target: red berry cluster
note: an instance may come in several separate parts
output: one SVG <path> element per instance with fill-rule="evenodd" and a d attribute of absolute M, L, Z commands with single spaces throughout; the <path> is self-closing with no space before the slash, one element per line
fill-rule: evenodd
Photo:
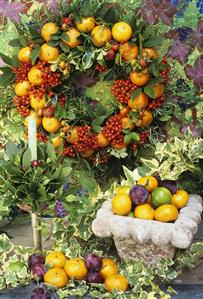
<path fill-rule="evenodd" d="M 62 155 L 64 157 L 68 157 L 75 158 L 76 156 L 76 154 L 74 148 L 71 146 L 67 147 L 66 146 L 63 150 Z"/>
<path fill-rule="evenodd" d="M 107 66 L 104 65 L 96 64 L 95 69 L 97 72 L 102 73 L 107 71 L 108 70 Z"/>
<path fill-rule="evenodd" d="M 147 108 L 149 110 L 154 110 L 158 108 L 163 104 L 164 100 L 164 96 L 162 94 L 162 96 L 158 98 L 153 100 L 154 101 L 151 101 Z"/>
<path fill-rule="evenodd" d="M 35 98 L 42 99 L 46 92 L 45 86 L 44 85 L 40 86 L 36 87 L 38 86 L 31 85 L 30 94 L 34 96 Z"/>
<path fill-rule="evenodd" d="M 119 134 L 116 138 L 112 140 L 111 144 L 117 146 L 122 146 L 124 143 L 124 135 L 123 134 Z"/>
<path fill-rule="evenodd" d="M 162 60 L 162 63 L 166 65 L 168 63 L 167 58 L 165 55 Z"/>
<path fill-rule="evenodd" d="M 44 133 L 40 132 L 37 132 L 37 140 L 45 143 L 47 142 L 47 137 Z"/>
<path fill-rule="evenodd" d="M 42 86 L 49 88 L 52 87 L 56 87 L 60 85 L 61 83 L 61 74 L 57 72 L 52 72 L 51 70 L 51 66 L 45 62 L 38 62 L 37 66 L 42 72 L 42 78 L 44 82 L 44 84 Z"/>
<path fill-rule="evenodd" d="M 163 79 L 164 79 L 164 83 L 167 84 L 169 80 L 168 75 L 168 74 L 170 71 L 170 67 L 168 67 L 164 69 L 160 74 Z"/>
<path fill-rule="evenodd" d="M 65 96 L 61 93 L 59 93 L 58 96 L 58 101 L 60 105 L 60 106 L 64 107 L 67 99 L 66 96 Z"/>
<path fill-rule="evenodd" d="M 104 127 L 103 128 L 102 132 L 106 138 L 110 141 L 111 141 L 117 138 L 120 134 L 122 130 L 122 127 L 121 116 L 118 114 L 115 115 L 109 118 L 106 122 Z"/>
<path fill-rule="evenodd" d="M 148 131 L 144 131 L 140 133 L 140 144 L 145 144 L 146 143 L 149 136 L 150 136 L 150 132 Z"/>
<path fill-rule="evenodd" d="M 120 103 L 124 104 L 128 104 L 128 101 L 130 98 L 131 93 L 138 87 L 129 80 L 130 79 L 126 80 L 121 79 L 119 80 L 115 80 L 112 87 L 112 93 Z"/>
<path fill-rule="evenodd" d="M 78 138 L 79 136 L 79 140 L 78 142 L 74 144 L 75 149 L 79 152 L 84 152 L 89 149 L 96 149 L 98 146 L 97 141 L 95 135 L 92 134 L 90 130 L 91 128 L 90 126 L 86 125 L 85 126 L 81 126 L 77 128 Z"/>
<path fill-rule="evenodd" d="M 16 67 L 12 68 L 12 72 L 14 72 L 16 76 L 15 84 L 16 83 L 17 83 L 21 81 L 27 80 L 27 75 L 32 66 L 33 65 L 29 62 L 21 62 L 19 66 L 20 67 Z"/>
<path fill-rule="evenodd" d="M 16 107 L 17 110 L 21 116 L 26 117 L 30 114 L 29 107 L 29 103 L 30 101 L 29 96 L 24 96 L 20 97 L 16 96 L 14 99 L 14 103 Z"/>

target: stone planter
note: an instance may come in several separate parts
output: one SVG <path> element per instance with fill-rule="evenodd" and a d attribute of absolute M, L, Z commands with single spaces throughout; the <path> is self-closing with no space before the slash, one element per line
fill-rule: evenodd
<path fill-rule="evenodd" d="M 174 223 L 167 223 L 151 220 L 143 220 L 129 217 L 114 215 L 111 209 L 111 199 L 109 198 L 104 202 L 101 208 L 97 213 L 97 217 L 93 222 L 92 227 L 94 234 L 100 237 L 113 237 L 119 256 L 125 260 L 136 260 L 134 259 L 142 260 L 148 264 L 155 264 L 160 258 L 167 257 L 173 257 L 176 248 L 184 249 L 189 247 L 198 228 L 198 224 L 201 220 L 202 206 L 202 199 L 199 195 L 191 194 L 187 206 L 181 209 L 180 210 L 178 218 Z"/>

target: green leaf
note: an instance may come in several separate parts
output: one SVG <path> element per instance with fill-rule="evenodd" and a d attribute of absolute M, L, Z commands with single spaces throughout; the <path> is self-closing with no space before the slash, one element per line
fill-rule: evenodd
<path fill-rule="evenodd" d="M 40 37 L 40 33 L 32 26 L 29 26 L 29 31 L 32 36 L 33 38 L 33 36 L 36 37 Z"/>
<path fill-rule="evenodd" d="M 138 96 L 139 96 L 142 91 L 142 88 L 140 87 L 139 86 L 136 90 L 131 93 L 131 100 L 133 100 Z"/>
<path fill-rule="evenodd" d="M 28 170 L 31 164 L 31 150 L 28 148 L 23 155 L 22 160 L 22 165 L 25 170 Z"/>
<path fill-rule="evenodd" d="M 54 47 L 58 45 L 59 43 L 59 41 L 57 40 L 49 40 L 47 43 L 49 46 Z"/>
<path fill-rule="evenodd" d="M 19 155 L 20 150 L 17 145 L 13 142 L 9 140 L 6 145 L 6 154 L 7 154 L 10 161 L 13 161 L 13 159 L 18 153 Z"/>
<path fill-rule="evenodd" d="M 150 98 L 154 98 L 155 97 L 154 88 L 153 90 L 152 86 L 146 86 L 144 87 L 144 91 Z"/>
<path fill-rule="evenodd" d="M 55 149 L 52 143 L 47 143 L 47 153 L 49 157 L 52 161 L 56 160 L 56 156 Z"/>
<path fill-rule="evenodd" d="M 148 25 L 146 29 L 144 31 L 142 35 L 143 35 L 144 40 L 146 40 L 150 38 L 150 37 L 154 35 L 154 30 L 152 25 Z"/>
<path fill-rule="evenodd" d="M 59 44 L 60 46 L 60 47 L 64 53 L 69 53 L 70 52 L 70 48 L 65 44 L 64 44 L 61 40 Z"/>
<path fill-rule="evenodd" d="M 41 49 L 39 45 L 37 45 L 34 49 L 33 51 L 32 49 L 31 58 L 32 64 L 36 64 L 35 63 L 40 53 L 40 49 Z"/>
<path fill-rule="evenodd" d="M 155 85 L 155 84 L 163 82 L 163 78 L 157 78 L 150 80 L 145 87 L 149 87 Z"/>
<path fill-rule="evenodd" d="M 136 133 L 137 132 L 133 132 L 127 135 L 125 135 L 124 140 L 124 142 L 128 143 L 133 140 L 134 141 L 139 142 L 140 140 L 140 134 Z"/>
<path fill-rule="evenodd" d="M 69 34 L 68 36 L 65 32 L 61 34 L 61 39 L 66 41 L 69 42 L 70 40 Z"/>
<path fill-rule="evenodd" d="M 171 115 L 166 115 L 159 117 L 159 120 L 165 122 L 171 119 Z"/>
<path fill-rule="evenodd" d="M 9 73 L 7 72 L 1 76 L 0 79 L 0 86 L 4 87 L 8 86 L 12 84 L 15 78 L 15 74 L 11 72 Z"/>
<path fill-rule="evenodd" d="M 18 67 L 19 66 L 19 62 L 17 54 L 16 56 L 15 54 L 12 58 L 12 64 L 14 67 Z"/>
<path fill-rule="evenodd" d="M 100 116 L 95 119 L 92 123 L 92 127 L 94 131 L 94 128 L 99 126 L 102 125 L 106 117 L 106 115 L 102 115 L 104 116 Z"/>
<path fill-rule="evenodd" d="M 7 56 L 2 53 L 0 53 L 0 57 L 3 61 L 3 63 L 4 61 L 7 65 L 12 66 L 12 59 L 11 58 Z"/>
<path fill-rule="evenodd" d="M 22 46 L 25 47 L 28 45 L 27 39 L 23 36 L 25 35 L 20 35 L 19 37 L 19 41 Z"/>
<path fill-rule="evenodd" d="M 60 39 L 60 35 L 56 33 L 57 34 L 51 34 L 51 40 L 59 40 Z"/>
<path fill-rule="evenodd" d="M 154 47 L 161 46 L 163 42 L 164 39 L 161 37 L 154 37 L 154 38 L 144 42 L 143 45 L 145 47 Z"/>
<path fill-rule="evenodd" d="M 60 175 L 60 177 L 64 177 L 64 178 L 68 179 L 68 177 L 70 174 L 72 170 L 72 168 L 68 166 L 67 167 L 63 167 L 61 170 Z"/>
<path fill-rule="evenodd" d="M 9 45 L 13 47 L 17 47 L 20 48 L 21 46 L 21 44 L 18 38 L 16 39 L 14 39 L 9 42 Z"/>

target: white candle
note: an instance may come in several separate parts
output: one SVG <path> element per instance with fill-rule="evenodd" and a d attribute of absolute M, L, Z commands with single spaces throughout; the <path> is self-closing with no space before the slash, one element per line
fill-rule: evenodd
<path fill-rule="evenodd" d="M 31 152 L 31 160 L 37 160 L 37 128 L 36 119 L 34 117 L 30 116 L 28 118 L 28 147 L 30 148 Z"/>

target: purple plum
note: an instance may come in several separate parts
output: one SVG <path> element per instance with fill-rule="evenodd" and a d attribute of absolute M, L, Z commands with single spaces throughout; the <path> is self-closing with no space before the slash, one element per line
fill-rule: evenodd
<path fill-rule="evenodd" d="M 160 180 L 158 185 L 160 186 L 158 187 L 164 187 L 168 189 L 172 194 L 175 194 L 177 190 L 177 185 L 176 181 L 168 180 Z"/>
<path fill-rule="evenodd" d="M 44 264 L 35 264 L 31 267 L 31 271 L 33 275 L 37 277 L 41 280 L 43 280 L 43 278 L 47 270 Z"/>
<path fill-rule="evenodd" d="M 99 272 L 94 271 L 90 271 L 87 275 L 87 282 L 92 283 L 102 283 L 104 282 L 104 278 L 101 276 Z"/>
<path fill-rule="evenodd" d="M 40 287 L 36 288 L 32 291 L 31 298 L 32 299 L 51 299 L 51 297 L 50 293 L 46 290 Z"/>
<path fill-rule="evenodd" d="M 101 269 L 102 265 L 102 258 L 95 254 L 90 254 L 86 257 L 85 261 L 86 267 L 89 269 L 87 270 L 99 271 Z"/>
<path fill-rule="evenodd" d="M 135 185 L 137 186 L 133 186 L 130 190 L 129 195 L 133 204 L 133 205 L 137 205 L 145 203 L 147 201 L 149 194 L 149 193 L 144 186 L 140 185 Z"/>
<path fill-rule="evenodd" d="M 45 257 L 43 255 L 39 254 L 31 254 L 33 255 L 29 256 L 28 261 L 28 265 L 31 270 L 31 268 L 32 266 L 36 264 L 45 264 Z"/>

